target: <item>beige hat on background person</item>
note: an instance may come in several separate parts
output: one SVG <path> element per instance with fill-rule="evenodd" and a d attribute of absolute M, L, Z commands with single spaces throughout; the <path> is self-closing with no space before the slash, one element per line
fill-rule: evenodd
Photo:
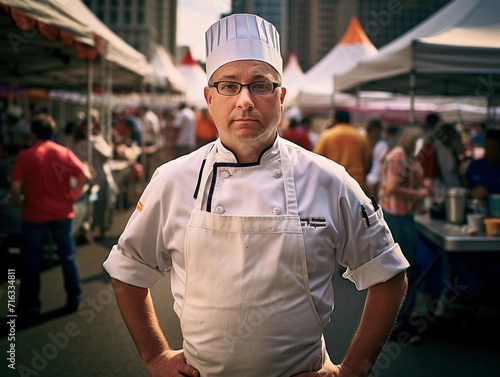
<path fill-rule="evenodd" d="M 271 65 L 283 77 L 283 61 L 281 56 L 280 47 L 279 34 L 276 28 L 269 22 L 256 15 L 250 14 L 235 14 L 226 17 L 214 23 L 205 33 L 206 51 L 206 68 L 208 81 L 217 69 L 223 65 L 230 62 L 242 60 L 257 60 L 265 62 Z"/>

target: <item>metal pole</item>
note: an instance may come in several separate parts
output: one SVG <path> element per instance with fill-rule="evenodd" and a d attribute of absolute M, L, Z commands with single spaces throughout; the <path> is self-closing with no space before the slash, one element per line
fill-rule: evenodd
<path fill-rule="evenodd" d="M 335 115 L 335 77 L 333 74 L 332 79 L 332 85 L 331 102 L 331 112 L 332 110 L 331 117 L 333 122 Z"/>
<path fill-rule="evenodd" d="M 356 89 L 356 101 L 355 120 L 355 124 L 356 128 L 360 128 L 361 126 L 361 121 L 360 102 L 360 88 L 359 85 Z"/>
<path fill-rule="evenodd" d="M 99 84 L 101 89 L 100 92 L 100 98 L 101 96 L 99 114 L 101 131 L 105 139 L 107 136 L 107 132 L 108 122 L 106 108 L 107 95 L 106 94 L 106 67 L 107 61 L 106 57 L 107 53 L 107 41 L 105 41 L 106 46 L 105 47 L 105 53 L 103 57 L 102 55 L 100 59 L 100 63 Z"/>
<path fill-rule="evenodd" d="M 409 82 L 409 86 L 410 102 L 409 123 L 411 124 L 415 123 L 415 91 L 416 77 L 414 72 L 410 72 Z"/>
<path fill-rule="evenodd" d="M 87 86 L 86 111 L 88 140 L 87 145 L 87 161 L 89 168 L 92 166 L 92 144 L 90 140 L 90 136 L 92 135 L 92 126 L 91 111 L 92 107 L 93 79 L 93 62 L 89 59 L 87 59 Z"/>
<path fill-rule="evenodd" d="M 64 133 L 66 127 L 67 119 L 66 108 L 66 104 L 63 100 L 59 101 L 59 121 L 58 124 L 59 122 L 58 130 L 59 128 L 59 133 Z"/>
<path fill-rule="evenodd" d="M 107 103 L 107 125 L 108 127 L 105 136 L 108 142 L 112 144 L 113 125 L 112 108 L 113 107 L 112 100 L 112 89 L 113 83 L 112 79 L 113 69 L 112 65 L 109 61 L 106 68 L 108 68 L 107 73 L 106 87 Z"/>

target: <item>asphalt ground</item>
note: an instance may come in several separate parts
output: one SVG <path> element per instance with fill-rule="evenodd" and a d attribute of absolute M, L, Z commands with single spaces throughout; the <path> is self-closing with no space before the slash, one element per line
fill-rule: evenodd
<path fill-rule="evenodd" d="M 112 290 L 110 280 L 102 265 L 125 225 L 132 210 L 120 210 L 115 213 L 113 226 L 105 239 L 79 245 L 77 252 L 78 263 L 84 298 L 78 311 L 70 314 L 63 312 L 66 298 L 63 288 L 62 271 L 55 260 L 51 265 L 46 261 L 42 277 L 42 313 L 40 323 L 24 328 L 17 317 L 14 327 L 8 322 L 13 318 L 7 318 L 9 281 L 5 277 L 0 287 L 0 316 L 5 326 L 0 341 L 3 361 L 0 365 L 0 376 L 75 377 L 106 376 L 135 377 L 148 376 L 120 314 Z M 467 297 L 452 303 L 440 317 L 424 313 L 418 322 L 423 342 L 419 345 L 409 345 L 405 342 L 388 341 L 371 376 L 393 377 L 500 376 L 500 345 L 498 341 L 500 332 L 500 311 L 498 307 L 498 292 L 493 292 L 482 301 L 474 315 L 463 325 L 477 297 L 472 299 Z M 358 292 L 352 283 L 342 278 L 339 270 L 334 276 L 335 302 L 336 307 L 331 322 L 325 329 L 325 337 L 329 354 L 334 362 L 339 362 L 345 353 L 360 316 L 366 292 Z M 178 348 L 182 347 L 182 337 L 179 327 L 179 322 L 173 311 L 168 275 L 153 288 L 152 294 L 161 325 L 173 347 Z M 15 278 L 16 271 L 15 256 L 2 269 L 6 276 L 10 267 Z"/>

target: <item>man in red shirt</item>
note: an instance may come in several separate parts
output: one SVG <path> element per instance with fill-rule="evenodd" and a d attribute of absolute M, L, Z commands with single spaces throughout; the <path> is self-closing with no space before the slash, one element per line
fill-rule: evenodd
<path fill-rule="evenodd" d="M 42 249 L 47 232 L 51 232 L 53 241 L 57 248 L 61 265 L 63 270 L 68 310 L 75 311 L 81 298 L 81 291 L 76 262 L 76 249 L 72 229 L 72 223 L 74 215 L 74 203 L 86 183 L 90 181 L 91 175 L 83 163 L 67 148 L 50 141 L 55 129 L 55 122 L 49 114 L 41 114 L 35 117 L 31 125 L 32 146 L 18 153 L 11 176 L 11 192 L 13 204 L 19 203 L 23 188 L 24 194 L 22 213 L 21 259 L 22 261 L 19 311 L 31 320 L 39 314 L 41 304 L 39 299 L 40 285 L 40 270 Z"/>
<path fill-rule="evenodd" d="M 292 118 L 289 123 L 288 127 L 283 133 L 283 137 L 288 140 L 291 141 L 308 150 L 312 150 L 311 142 L 307 133 L 302 127 L 300 127 L 296 119 Z"/>

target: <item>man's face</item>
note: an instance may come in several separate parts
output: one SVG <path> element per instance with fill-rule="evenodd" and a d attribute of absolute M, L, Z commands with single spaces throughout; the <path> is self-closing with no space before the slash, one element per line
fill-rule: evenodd
<path fill-rule="evenodd" d="M 277 87 L 270 96 L 255 96 L 251 94 L 248 87 L 243 87 L 237 96 L 225 96 L 218 93 L 216 89 L 206 87 L 204 92 L 210 113 L 215 121 L 221 140 L 228 148 L 236 150 L 247 147 L 255 148 L 268 146 L 273 141 L 283 109 L 283 105 L 286 89 Z M 218 69 L 212 76 L 211 83 L 222 81 L 232 81 L 244 84 L 248 84 L 258 81 L 278 82 L 278 74 L 271 66 L 264 62 L 251 60 L 246 60 L 227 63 Z"/>

